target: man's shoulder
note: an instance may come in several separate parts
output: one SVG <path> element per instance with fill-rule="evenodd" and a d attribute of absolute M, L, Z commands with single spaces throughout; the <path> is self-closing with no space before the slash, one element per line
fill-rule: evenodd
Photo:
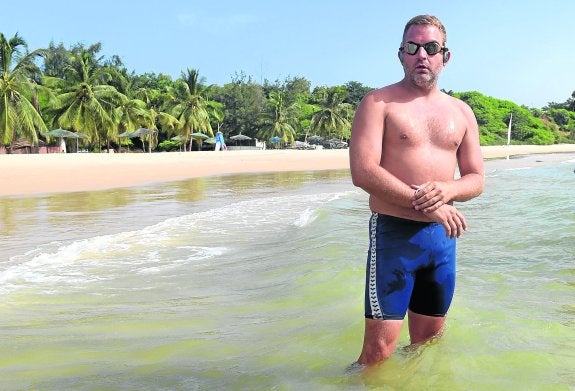
<path fill-rule="evenodd" d="M 397 83 L 385 86 L 374 89 L 369 92 L 363 97 L 363 101 L 375 104 L 386 104 L 391 103 L 397 100 L 399 96 L 403 94 L 401 87 Z"/>
<path fill-rule="evenodd" d="M 443 92 L 441 93 L 444 94 L 446 100 L 453 106 L 465 113 L 469 113 L 473 111 L 472 110 L 468 104 L 462 100 L 458 98 L 454 97 Z"/>
<path fill-rule="evenodd" d="M 377 88 L 369 92 L 368 94 L 372 94 L 378 96 L 392 94 L 396 94 L 399 92 L 401 92 L 402 88 L 401 84 L 398 82 L 396 83 Z"/>

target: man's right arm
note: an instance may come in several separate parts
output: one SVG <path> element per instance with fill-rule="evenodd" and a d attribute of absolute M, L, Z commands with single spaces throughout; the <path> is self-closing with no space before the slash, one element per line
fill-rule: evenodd
<path fill-rule="evenodd" d="M 378 92 L 371 92 L 363 98 L 355 114 L 352 129 L 350 148 L 350 166 L 353 184 L 363 189 L 371 195 L 388 203 L 409 209 L 413 209 L 412 202 L 413 190 L 407 185 L 381 166 L 383 143 L 383 138 L 385 130 L 385 103 L 377 96 Z"/>

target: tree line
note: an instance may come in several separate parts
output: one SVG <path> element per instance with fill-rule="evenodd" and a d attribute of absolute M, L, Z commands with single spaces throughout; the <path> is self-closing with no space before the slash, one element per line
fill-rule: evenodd
<path fill-rule="evenodd" d="M 14 140 L 25 138 L 36 146 L 40 139 L 51 140 L 43 135 L 50 129 L 61 128 L 85 134 L 84 145 L 92 150 L 126 147 L 132 141 L 123 136 L 142 127 L 156 132 L 143 137 L 157 150 L 187 149 L 198 148 L 205 137 L 213 137 L 215 129 L 222 131 L 226 137 L 239 134 L 266 141 L 278 136 L 286 146 L 314 135 L 329 139 L 349 140 L 354 112 L 362 97 L 372 89 L 355 80 L 339 86 L 317 86 L 311 90 L 311 82 L 302 77 L 290 77 L 282 81 L 257 83 L 252 77 L 241 72 L 234 75 L 229 83 L 222 85 L 208 85 L 197 69 L 186 69 L 177 80 L 165 74 L 129 72 L 118 55 L 107 58 L 100 55 L 101 43 L 86 46 L 78 43 L 69 48 L 51 43 L 48 48 L 29 51 L 25 40 L 17 34 L 8 39 L 0 32 L 0 138 L 3 145 L 10 145 Z M 482 145 L 501 144 L 506 138 L 509 116 L 513 115 L 512 138 L 516 143 L 551 144 L 561 142 L 572 142 L 575 138 L 575 92 L 565 103 L 551 103 L 540 110 L 482 95 L 478 92 L 446 92 L 470 104 L 478 119 Z"/>
<path fill-rule="evenodd" d="M 511 121 L 511 143 L 516 144 L 530 144 L 545 145 L 559 143 L 575 143 L 575 90 L 565 103 L 551 103 L 540 109 L 521 106 L 509 101 L 488 97 L 474 91 L 457 93 L 449 92 L 454 96 L 466 102 L 473 110 L 479 126 L 481 145 L 501 145 L 507 142 L 508 125 Z"/>

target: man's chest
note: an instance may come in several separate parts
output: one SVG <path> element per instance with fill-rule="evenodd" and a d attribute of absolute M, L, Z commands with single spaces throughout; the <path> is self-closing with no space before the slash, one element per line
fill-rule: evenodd
<path fill-rule="evenodd" d="M 456 111 L 447 109 L 435 110 L 431 108 L 423 109 L 403 109 L 393 110 L 387 113 L 384 123 L 384 142 L 388 142 L 393 144 L 398 143 L 404 146 L 423 146 L 426 144 L 443 149 L 457 149 L 465 133 L 466 129 L 464 118 Z"/>

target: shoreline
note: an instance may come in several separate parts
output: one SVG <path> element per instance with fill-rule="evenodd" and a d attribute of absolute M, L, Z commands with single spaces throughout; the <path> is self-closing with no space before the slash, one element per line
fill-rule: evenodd
<path fill-rule="evenodd" d="M 15 196 L 30 196 L 51 193 L 61 193 L 81 191 L 93 191 L 183 180 L 200 177 L 236 174 L 349 169 L 349 150 L 272 150 L 246 150 L 218 152 L 210 151 L 195 152 L 133 153 L 118 154 L 94 153 L 84 154 L 0 155 L 0 197 Z M 485 160 L 503 158 L 510 156 L 575 152 L 575 144 L 559 144 L 544 146 L 527 145 L 491 146 L 481 147 Z"/>

